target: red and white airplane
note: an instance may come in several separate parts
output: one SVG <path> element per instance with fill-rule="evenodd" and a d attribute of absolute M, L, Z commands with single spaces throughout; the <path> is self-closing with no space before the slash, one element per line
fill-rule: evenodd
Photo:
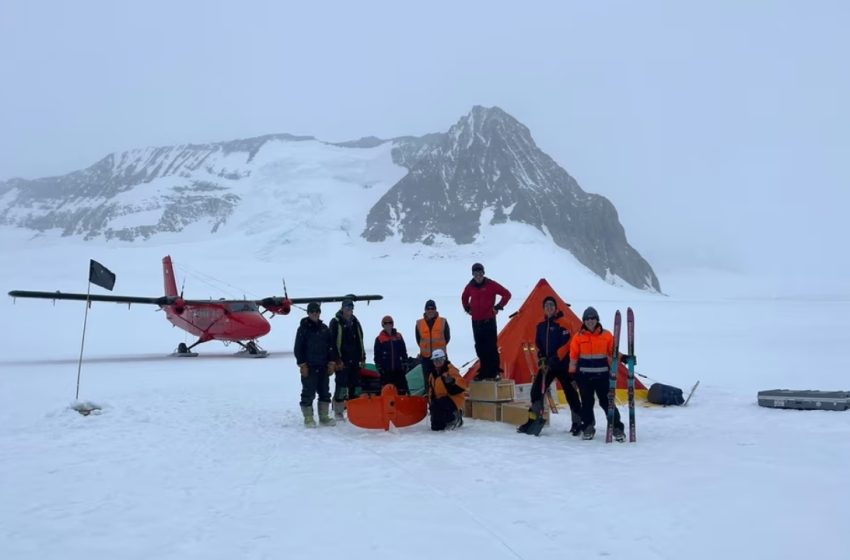
<path fill-rule="evenodd" d="M 271 326 L 265 315 L 288 315 L 293 305 L 312 303 L 339 302 L 344 300 L 361 301 L 382 300 L 382 295 L 362 295 L 326 296 L 307 298 L 269 297 L 258 300 L 198 300 L 186 299 L 178 292 L 170 255 L 162 259 L 165 296 L 158 297 L 146 297 L 31 291 L 14 290 L 8 293 L 14 298 L 32 298 L 56 300 L 98 301 L 119 303 L 156 305 L 165 311 L 166 317 L 172 324 L 198 337 L 197 341 L 190 345 L 180 342 L 174 356 L 198 356 L 192 349 L 200 343 L 217 340 L 227 343 L 235 342 L 245 350 L 241 354 L 253 357 L 264 357 L 268 353 L 259 347 L 256 340 L 270 332 Z"/>

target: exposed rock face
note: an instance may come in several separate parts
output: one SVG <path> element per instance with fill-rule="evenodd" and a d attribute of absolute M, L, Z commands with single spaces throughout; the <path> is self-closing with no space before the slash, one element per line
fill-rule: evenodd
<path fill-rule="evenodd" d="M 414 138 L 397 139 L 394 160 L 410 172 L 386 193 L 369 213 L 364 238 L 378 242 L 398 234 L 404 242 L 430 244 L 437 235 L 445 235 L 460 243 L 472 243 L 480 231 L 482 217 L 489 215 L 491 224 L 515 221 L 533 225 L 551 237 L 556 244 L 570 251 L 579 261 L 603 278 L 612 274 L 639 288 L 660 291 L 658 279 L 650 266 L 628 242 L 614 206 L 604 197 L 584 192 L 572 177 L 536 146 L 527 128 L 501 109 L 476 106 L 446 133 Z"/>

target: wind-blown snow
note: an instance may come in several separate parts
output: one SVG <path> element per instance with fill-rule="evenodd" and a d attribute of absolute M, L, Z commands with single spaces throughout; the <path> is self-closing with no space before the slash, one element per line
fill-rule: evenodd
<path fill-rule="evenodd" d="M 302 427 L 298 402 L 301 384 L 291 351 L 300 311 L 272 319 L 273 331 L 260 342 L 272 354 L 265 360 L 240 360 L 218 342 L 201 345 L 196 360 L 165 357 L 186 336 L 150 307 L 95 303 L 89 312 L 80 397 L 105 405 L 102 415 L 83 417 L 67 408 L 74 395 L 84 305 L 73 302 L 3 300 L 0 372 L 0 557 L 20 559 L 103 557 L 136 559 L 297 558 L 340 555 L 356 559 L 602 557 L 619 559 L 842 558 L 850 547 L 850 489 L 846 482 L 850 412 L 803 412 L 760 409 L 756 404 L 756 390 L 778 388 L 850 389 L 836 353 L 849 345 L 850 297 L 777 299 L 759 289 L 759 280 L 703 275 L 664 278 L 669 297 L 607 285 L 529 225 L 509 224 L 487 229 L 475 245 L 459 246 L 443 239 L 430 246 L 364 242 L 355 234 L 361 228 L 336 208 L 367 206 L 381 189 L 366 189 L 374 159 L 348 163 L 362 166 L 362 184 L 334 183 L 335 204 L 309 196 L 325 161 L 297 171 L 298 184 L 272 181 L 286 169 L 269 169 L 240 233 L 213 238 L 174 235 L 143 244 L 61 242 L 3 229 L 3 289 L 85 291 L 89 257 L 117 273 L 116 295 L 161 295 L 161 256 L 171 254 L 187 298 L 281 296 L 284 276 L 290 296 L 383 293 L 385 300 L 354 308 L 364 326 L 369 349 L 383 315 L 391 314 L 412 348 L 414 322 L 432 297 L 453 328 L 449 352 L 457 365 L 474 358 L 471 328 L 458 299 L 475 260 L 515 294 L 498 323 L 502 326 L 542 276 L 579 312 L 592 303 L 609 328 L 615 309 L 635 308 L 639 373 L 687 389 L 698 379 L 702 382 L 689 407 L 638 409 L 638 444 L 587 443 L 568 436 L 568 415 L 558 415 L 539 439 L 517 434 L 510 425 L 470 420 L 457 432 L 431 433 L 426 423 L 385 433 L 366 431 L 347 425 L 308 431 Z M 304 222 L 275 221 L 276 208 L 294 206 L 305 215 Z M 250 220 L 263 206 L 268 224 Z M 335 306 L 325 304 L 322 318 L 329 321 Z"/>

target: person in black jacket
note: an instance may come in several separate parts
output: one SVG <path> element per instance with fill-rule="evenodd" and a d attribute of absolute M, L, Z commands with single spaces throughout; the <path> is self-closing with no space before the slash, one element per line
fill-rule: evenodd
<path fill-rule="evenodd" d="M 401 334 L 394 327 L 394 321 L 392 317 L 387 315 L 382 318 L 382 330 L 376 338 L 374 345 L 374 356 L 375 364 L 381 376 L 381 386 L 391 384 L 396 387 L 398 394 L 405 395 L 409 393 L 405 365 L 408 359 L 406 344 Z"/>
<path fill-rule="evenodd" d="M 557 303 L 553 297 L 547 296 L 543 302 L 544 319 L 537 325 L 535 341 L 538 355 L 538 372 L 532 382 L 531 393 L 531 404 L 528 422 L 519 427 L 517 431 L 531 435 L 539 435 L 545 422 L 543 415 L 544 406 L 543 397 L 553 380 L 557 378 L 565 392 L 565 396 L 571 411 L 572 424 L 569 432 L 576 437 L 582 432 L 581 411 L 581 404 L 574 378 L 568 375 L 571 330 L 563 312 L 557 309 Z"/>
<path fill-rule="evenodd" d="M 352 300 L 347 299 L 342 302 L 341 308 L 330 321 L 329 326 L 331 336 L 338 358 L 336 369 L 335 388 L 333 400 L 334 415 L 337 420 L 344 419 L 345 402 L 349 399 L 357 397 L 361 386 L 360 377 L 360 370 L 365 364 L 365 349 L 362 325 L 353 313 L 354 304 Z"/>
<path fill-rule="evenodd" d="M 329 414 L 331 399 L 329 388 L 329 376 L 334 372 L 337 356 L 329 328 L 320 319 L 321 310 L 318 303 L 312 302 L 307 305 L 307 317 L 302 319 L 297 330 L 294 351 L 301 375 L 302 390 L 300 404 L 306 427 L 316 427 L 312 405 L 313 400 L 318 393 L 319 422 L 323 425 L 333 426 L 337 423 Z"/>

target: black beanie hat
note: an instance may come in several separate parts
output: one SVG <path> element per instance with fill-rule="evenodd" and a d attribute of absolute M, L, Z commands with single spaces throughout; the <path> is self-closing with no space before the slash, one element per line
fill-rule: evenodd
<path fill-rule="evenodd" d="M 480 263 L 474 263 L 472 266 L 472 271 L 473 273 L 477 271 L 485 272 L 484 271 L 484 266 Z"/>
<path fill-rule="evenodd" d="M 436 309 L 436 305 L 434 301 L 435 300 L 430 299 L 425 302 L 424 310 L 433 309 L 437 310 Z"/>
<path fill-rule="evenodd" d="M 310 302 L 307 307 L 307 313 L 317 312 L 321 311 L 319 303 L 315 302 Z"/>
<path fill-rule="evenodd" d="M 544 308 L 547 302 L 552 302 L 552 303 L 557 310 L 558 306 L 556 300 L 551 296 L 547 296 L 543 301 Z"/>
<path fill-rule="evenodd" d="M 592 307 L 587 307 L 583 313 L 582 317 L 582 321 L 586 321 L 586 320 L 594 318 L 598 320 L 599 316 L 598 312 Z"/>

